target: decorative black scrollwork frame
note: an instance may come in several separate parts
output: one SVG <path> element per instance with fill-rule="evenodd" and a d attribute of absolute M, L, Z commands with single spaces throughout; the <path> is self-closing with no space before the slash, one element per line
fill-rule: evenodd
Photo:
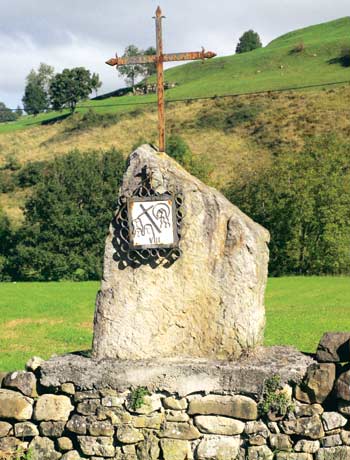
<path fill-rule="evenodd" d="M 181 257 L 182 253 L 181 249 L 178 244 L 181 237 L 182 222 L 184 217 L 184 199 L 180 189 L 173 187 L 165 192 L 159 193 L 152 187 L 152 176 L 145 168 L 141 174 L 141 179 L 140 183 L 130 196 L 119 196 L 117 203 L 117 210 L 113 221 L 114 231 L 113 245 L 115 250 L 114 260 L 118 262 L 120 270 L 129 266 L 135 268 L 147 264 L 154 268 L 161 264 L 165 267 L 168 267 Z M 170 247 L 134 248 L 130 242 L 130 227 L 128 211 L 128 200 L 135 198 L 148 198 L 153 200 L 160 199 L 167 195 L 172 197 L 175 205 L 174 212 L 174 225 L 176 225 L 176 244 Z"/>

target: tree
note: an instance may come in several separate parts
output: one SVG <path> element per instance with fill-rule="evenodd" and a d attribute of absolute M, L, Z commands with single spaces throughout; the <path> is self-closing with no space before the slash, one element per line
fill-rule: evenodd
<path fill-rule="evenodd" d="M 237 180 L 229 188 L 227 196 L 245 212 L 268 229 L 271 233 L 270 254 L 270 274 L 278 276 L 288 274 L 346 274 L 350 272 L 350 171 L 349 167 L 350 151 L 348 144 L 332 136 L 309 139 L 303 152 L 297 153 L 293 152 L 280 154 L 271 166 L 242 183 Z"/>
<path fill-rule="evenodd" d="M 17 117 L 18 118 L 22 116 L 23 116 L 23 112 L 22 108 L 18 105 L 16 109 L 16 113 Z"/>
<path fill-rule="evenodd" d="M 46 93 L 48 93 L 50 82 L 54 75 L 54 67 L 44 63 L 40 63 L 38 70 L 39 71 L 35 71 L 33 68 L 26 78 L 27 83 L 36 83 L 43 88 Z"/>
<path fill-rule="evenodd" d="M 8 108 L 6 106 L 3 102 L 0 102 L 0 123 L 2 122 L 6 122 L 13 121 L 17 119 L 17 113 Z"/>
<path fill-rule="evenodd" d="M 146 71 L 145 65 L 141 64 L 133 65 L 119 66 L 118 68 L 118 72 L 120 76 L 124 77 L 126 84 L 134 88 L 135 82 L 140 76 L 144 76 Z M 136 47 L 136 46 L 131 44 L 125 48 L 124 52 L 123 57 L 127 57 L 139 55 L 142 55 L 144 52 Z"/>
<path fill-rule="evenodd" d="M 9 220 L 4 211 L 0 207 L 0 281 L 9 280 L 8 269 L 8 257 L 11 251 L 13 244 L 13 235 L 11 229 Z"/>
<path fill-rule="evenodd" d="M 62 73 L 57 73 L 51 81 L 49 91 L 51 104 L 55 110 L 60 110 L 65 107 L 70 108 L 71 112 L 74 112 L 78 102 L 87 98 L 95 85 L 99 83 L 99 79 L 97 73 L 92 77 L 89 70 L 88 70 L 83 67 L 77 67 L 70 69 L 64 69 Z"/>
<path fill-rule="evenodd" d="M 102 154 L 98 152 L 73 152 L 47 163 L 44 172 L 25 205 L 25 221 L 19 233 L 16 254 L 12 259 L 12 264 L 17 275 L 17 279 L 38 280 L 83 279 L 100 279 L 105 238 L 115 205 L 117 191 L 124 171 L 125 161 L 122 154 L 113 149 Z"/>
<path fill-rule="evenodd" d="M 156 64 L 154 63 L 148 63 L 150 64 L 145 64 L 144 67 L 145 68 L 144 73 L 145 76 L 148 77 L 156 73 Z M 144 51 L 144 55 L 154 55 L 156 54 L 156 50 L 155 48 L 151 46 Z"/>
<path fill-rule="evenodd" d="M 98 89 L 102 86 L 102 82 L 100 81 L 99 74 L 95 73 L 93 73 L 91 79 L 91 84 L 92 88 L 95 92 L 96 97 L 97 95 Z"/>
<path fill-rule="evenodd" d="M 44 111 L 48 107 L 47 100 L 47 96 L 44 90 L 36 83 L 28 83 L 25 88 L 25 92 L 22 100 L 25 111 L 29 114 L 37 115 L 39 113 Z"/>
<path fill-rule="evenodd" d="M 35 115 L 47 109 L 49 105 L 49 97 L 48 93 L 50 82 L 53 77 L 54 71 L 53 67 L 45 63 L 41 63 L 37 72 L 33 68 L 26 78 L 25 92 L 22 101 L 26 112 Z"/>
<path fill-rule="evenodd" d="M 262 47 L 262 44 L 259 35 L 251 29 L 247 31 L 243 33 L 243 34 L 240 38 L 236 48 L 236 53 L 244 53 Z"/>

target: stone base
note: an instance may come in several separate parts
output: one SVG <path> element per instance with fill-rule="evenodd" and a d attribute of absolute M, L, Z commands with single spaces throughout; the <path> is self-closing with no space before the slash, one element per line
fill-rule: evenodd
<path fill-rule="evenodd" d="M 29 451 L 32 460 L 108 460 L 341 460 L 350 459 L 350 398 L 338 388 L 339 379 L 349 387 L 348 365 L 336 382 L 336 363 L 319 363 L 292 348 L 286 347 L 262 348 L 238 361 L 173 360 L 153 361 L 117 361 L 113 359 L 95 360 L 78 355 L 68 355 L 53 358 L 45 362 L 33 358 L 27 364 L 27 370 L 12 373 L 0 378 L 0 457 L 12 460 Z M 277 374 L 281 380 L 270 379 Z"/>
<path fill-rule="evenodd" d="M 253 353 L 235 361 L 210 361 L 203 359 L 193 359 L 173 360 L 169 359 L 153 360 L 124 361 L 111 359 L 97 360 L 77 355 L 66 355 L 52 358 L 44 363 L 41 367 L 41 384 L 45 387 L 57 387 L 66 382 L 71 382 L 81 390 L 102 389 L 108 387 L 122 392 L 132 387 L 145 386 L 151 391 L 161 391 L 178 394 L 180 396 L 198 392 L 222 394 L 228 393 L 257 395 L 261 393 L 264 381 L 275 374 L 279 374 L 282 383 L 293 382 L 298 383 L 304 376 L 308 366 L 314 362 L 311 358 L 291 347 L 274 346 L 257 348 Z"/>

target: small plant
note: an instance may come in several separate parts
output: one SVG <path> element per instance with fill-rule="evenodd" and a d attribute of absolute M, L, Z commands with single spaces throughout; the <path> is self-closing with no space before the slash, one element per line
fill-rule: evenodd
<path fill-rule="evenodd" d="M 147 388 L 145 387 L 138 387 L 132 391 L 130 397 L 130 405 L 132 409 L 134 411 L 140 408 L 144 403 L 144 398 L 145 396 L 149 396 L 150 394 Z"/>
<path fill-rule="evenodd" d="M 261 415 L 266 415 L 277 419 L 282 418 L 293 409 L 293 405 L 292 405 L 289 397 L 283 390 L 281 383 L 281 379 L 279 375 L 274 375 L 265 381 L 263 389 L 262 396 L 259 403 L 259 411 Z"/>
<path fill-rule="evenodd" d="M 294 46 L 295 47 L 291 50 L 291 54 L 295 54 L 303 52 L 305 50 L 305 46 L 304 42 L 301 42 Z"/>
<path fill-rule="evenodd" d="M 5 163 L 0 169 L 3 170 L 16 171 L 20 169 L 21 167 L 21 166 L 18 160 L 14 155 L 10 154 L 6 156 Z"/>
<path fill-rule="evenodd" d="M 15 454 L 11 458 L 5 457 L 9 460 L 32 460 L 33 458 L 31 449 L 25 450 L 22 449 L 24 448 L 19 448 Z M 2 460 L 2 456 L 0 459 L 1 460 Z"/>

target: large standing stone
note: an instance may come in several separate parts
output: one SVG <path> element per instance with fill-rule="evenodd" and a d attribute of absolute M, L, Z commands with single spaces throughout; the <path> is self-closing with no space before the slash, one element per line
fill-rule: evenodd
<path fill-rule="evenodd" d="M 268 247 L 269 234 L 264 228 L 254 222 L 217 191 L 205 185 L 188 173 L 167 155 L 158 153 L 149 146 L 144 145 L 131 154 L 128 167 L 120 189 L 120 195 L 131 196 L 134 190 L 139 187 L 143 170 L 152 175 L 152 187 L 156 192 L 163 193 L 171 188 L 180 190 L 184 198 L 186 212 L 183 221 L 180 243 L 182 257 L 171 264 L 164 260 L 155 268 L 153 263 L 142 263 L 136 268 L 127 264 L 121 255 L 117 224 L 111 224 L 105 250 L 103 282 L 97 298 L 95 316 L 93 351 L 95 358 L 111 357 L 123 359 L 136 359 L 179 356 L 227 358 L 239 356 L 243 350 L 253 348 L 262 343 L 265 318 L 263 299 L 267 276 Z"/>
<path fill-rule="evenodd" d="M 27 420 L 31 418 L 33 410 L 32 405 L 34 401 L 18 393 L 11 390 L 0 389 L 0 418 L 9 419 L 14 419 L 20 421 Z"/>
<path fill-rule="evenodd" d="M 326 332 L 322 337 L 320 341 L 317 349 L 316 358 L 319 362 L 350 362 L 350 332 Z"/>

